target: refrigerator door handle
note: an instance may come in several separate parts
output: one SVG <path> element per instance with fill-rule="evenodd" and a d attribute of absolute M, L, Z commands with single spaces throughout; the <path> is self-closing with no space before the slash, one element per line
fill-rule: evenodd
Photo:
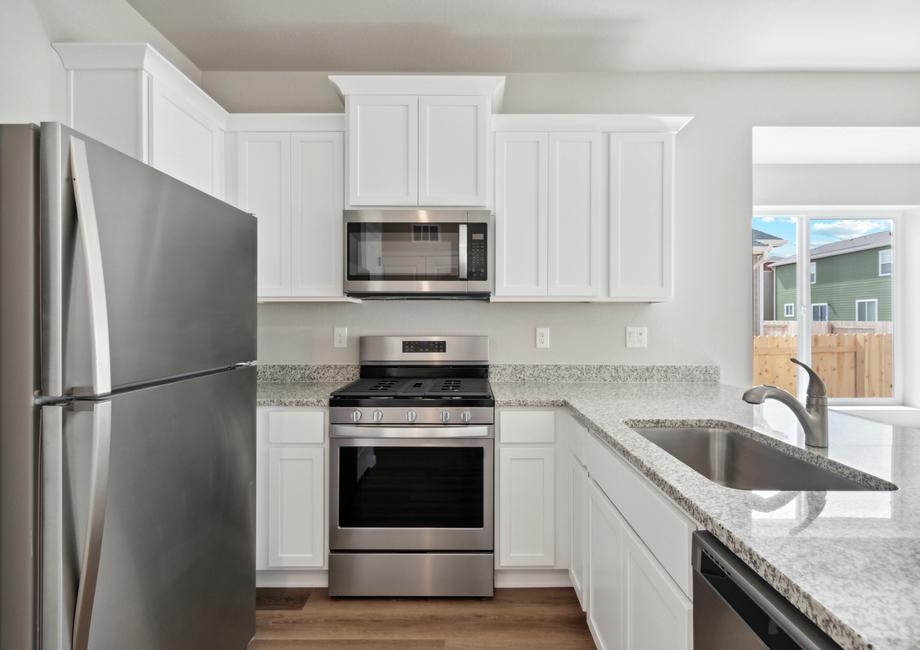
<path fill-rule="evenodd" d="M 88 408 L 92 411 L 92 443 L 91 480 L 89 494 L 89 507 L 86 530 L 82 552 L 82 561 L 75 608 L 72 650 L 87 650 L 89 633 L 99 569 L 105 519 L 110 461 L 111 417 L 111 400 L 101 402 L 76 402 L 73 407 L 77 409 Z"/>
<path fill-rule="evenodd" d="M 78 225 L 84 256 L 89 298 L 93 385 L 90 392 L 95 395 L 103 395 L 111 392 L 111 367 L 107 303 L 102 256 L 97 218 L 91 183 L 85 142 L 77 137 L 70 136 L 70 157 Z"/>

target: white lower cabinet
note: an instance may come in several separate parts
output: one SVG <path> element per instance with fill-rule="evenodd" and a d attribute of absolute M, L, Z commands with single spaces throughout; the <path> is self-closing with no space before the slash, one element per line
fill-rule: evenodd
<path fill-rule="evenodd" d="M 268 473 L 269 477 L 267 558 L 269 567 L 321 567 L 325 564 L 324 528 L 324 449 L 320 447 L 290 446 L 273 446 L 268 449 Z"/>
<path fill-rule="evenodd" d="M 553 567 L 555 562 L 555 451 L 553 447 L 500 447 L 499 452 L 499 562 L 501 567 Z"/>
<path fill-rule="evenodd" d="M 256 566 L 257 570 L 288 569 L 320 569 L 326 567 L 326 503 L 327 446 L 326 441 L 326 409 L 264 407 L 259 409 L 257 424 L 257 533 Z"/>
<path fill-rule="evenodd" d="M 588 538 L 589 530 L 588 526 L 589 498 L 588 486 L 590 481 L 587 470 L 571 452 L 569 458 L 571 526 L 571 539 L 569 573 L 572 584 L 583 610 L 587 610 L 589 592 L 587 567 L 589 542 Z"/>
<path fill-rule="evenodd" d="M 692 603 L 664 570 L 601 490 L 591 480 L 589 489 L 590 493 L 588 576 L 589 593 L 588 604 L 588 622 L 600 650 L 689 650 L 692 646 L 691 630 Z"/>

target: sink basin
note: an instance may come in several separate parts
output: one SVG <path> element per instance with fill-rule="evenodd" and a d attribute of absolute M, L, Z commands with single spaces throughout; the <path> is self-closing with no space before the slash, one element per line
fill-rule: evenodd
<path fill-rule="evenodd" d="M 708 479 L 720 485 L 741 490 L 840 491 L 890 490 L 898 488 L 884 480 L 852 470 L 863 477 L 863 483 L 783 452 L 767 444 L 728 428 L 710 427 L 646 427 L 636 426 L 635 431 Z"/>

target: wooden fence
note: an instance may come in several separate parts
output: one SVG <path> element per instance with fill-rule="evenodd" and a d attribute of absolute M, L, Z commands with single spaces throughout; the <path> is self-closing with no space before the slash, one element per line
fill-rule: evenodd
<path fill-rule="evenodd" d="M 893 395 L 892 356 L 892 335 L 888 333 L 857 333 L 853 334 L 819 334 L 812 337 L 812 366 L 827 384 L 829 397 L 889 397 Z M 797 336 L 756 336 L 753 344 L 754 384 L 774 384 L 795 394 L 797 369 L 788 359 L 797 355 Z"/>

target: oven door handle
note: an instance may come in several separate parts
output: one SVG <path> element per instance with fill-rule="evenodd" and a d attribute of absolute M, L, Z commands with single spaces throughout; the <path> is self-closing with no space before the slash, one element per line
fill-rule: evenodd
<path fill-rule="evenodd" d="M 458 243 L 459 273 L 459 280 L 467 280 L 468 272 L 468 228 L 467 224 L 459 224 Z"/>
<path fill-rule="evenodd" d="M 334 438 L 408 438 L 415 439 L 438 438 L 487 438 L 493 436 L 493 426 L 489 425 L 475 426 L 458 426 L 454 427 L 444 426 L 419 427 L 362 426 L 341 425 L 330 425 L 330 436 Z"/>

